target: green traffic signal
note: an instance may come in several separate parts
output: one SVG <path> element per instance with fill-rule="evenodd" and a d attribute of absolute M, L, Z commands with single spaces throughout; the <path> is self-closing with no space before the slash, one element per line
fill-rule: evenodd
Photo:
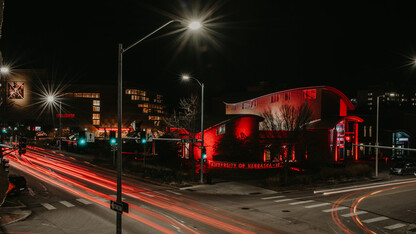
<path fill-rule="evenodd" d="M 1 133 L 7 133 L 7 130 L 4 126 L 1 131 L 3 132 Z"/>
<path fill-rule="evenodd" d="M 113 145 L 117 144 L 116 143 L 116 139 L 115 138 L 111 138 L 110 140 L 110 144 Z"/>
<path fill-rule="evenodd" d="M 86 140 L 83 138 L 82 137 L 79 141 L 79 145 L 85 145 L 86 144 Z"/>
<path fill-rule="evenodd" d="M 142 138 L 141 141 L 142 144 L 145 144 L 147 142 L 146 138 Z"/>

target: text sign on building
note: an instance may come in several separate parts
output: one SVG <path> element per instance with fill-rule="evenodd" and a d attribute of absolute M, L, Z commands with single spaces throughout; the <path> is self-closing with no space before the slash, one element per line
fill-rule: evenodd
<path fill-rule="evenodd" d="M 212 161 L 210 162 L 209 163 L 209 167 L 212 168 L 220 168 L 239 169 L 267 169 L 278 168 L 282 166 L 278 164 L 280 163 L 251 163 L 231 162 L 224 162 Z"/>
<path fill-rule="evenodd" d="M 56 114 L 56 117 L 59 118 L 75 118 L 75 114 Z"/>
<path fill-rule="evenodd" d="M 8 98 L 11 99 L 24 99 L 24 82 L 18 81 L 11 81 L 13 82 L 8 82 Z"/>

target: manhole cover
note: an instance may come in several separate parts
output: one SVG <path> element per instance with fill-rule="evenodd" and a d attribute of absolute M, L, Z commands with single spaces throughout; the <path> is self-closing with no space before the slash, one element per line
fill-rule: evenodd
<path fill-rule="evenodd" d="M 282 212 L 291 212 L 288 210 L 282 210 Z"/>
<path fill-rule="evenodd" d="M 240 208 L 244 210 L 249 210 L 251 208 L 245 207 Z"/>

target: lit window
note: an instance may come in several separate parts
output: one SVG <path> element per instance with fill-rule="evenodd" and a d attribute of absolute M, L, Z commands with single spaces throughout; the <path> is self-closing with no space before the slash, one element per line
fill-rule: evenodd
<path fill-rule="evenodd" d="M 272 96 L 271 97 L 271 103 L 274 103 L 279 101 L 279 95 L 277 94 Z"/>
<path fill-rule="evenodd" d="M 364 126 L 363 129 L 363 136 L 366 137 L 367 137 L 367 126 Z"/>
<path fill-rule="evenodd" d="M 372 92 L 370 92 L 369 91 L 368 96 L 372 96 Z"/>
<path fill-rule="evenodd" d="M 100 106 L 100 100 L 93 100 L 93 106 Z"/>
<path fill-rule="evenodd" d="M 221 135 L 225 133 L 226 129 L 225 130 L 225 125 L 221 125 L 218 129 L 217 127 L 216 133 L 217 135 Z"/>
<path fill-rule="evenodd" d="M 93 120 L 99 120 L 100 118 L 100 114 L 98 113 L 93 113 Z"/>
<path fill-rule="evenodd" d="M 134 89 L 132 91 L 131 89 L 131 94 L 138 95 L 138 90 Z"/>
<path fill-rule="evenodd" d="M 95 112 L 99 112 L 100 110 L 100 106 L 93 106 L 93 111 Z"/>
<path fill-rule="evenodd" d="M 369 126 L 369 137 L 372 137 L 372 126 Z"/>
<path fill-rule="evenodd" d="M 316 89 L 311 89 L 307 90 L 303 90 L 304 95 L 304 99 L 316 99 Z M 289 99 L 290 101 L 290 97 L 289 95 Z"/>
<path fill-rule="evenodd" d="M 100 125 L 100 120 L 93 120 L 93 125 Z"/>
<path fill-rule="evenodd" d="M 125 92 L 125 94 L 132 94 L 132 90 L 130 89 L 126 89 Z"/>

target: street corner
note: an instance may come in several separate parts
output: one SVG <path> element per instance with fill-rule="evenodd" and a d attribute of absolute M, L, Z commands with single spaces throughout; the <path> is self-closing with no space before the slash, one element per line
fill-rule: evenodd
<path fill-rule="evenodd" d="M 5 226 L 14 223 L 18 222 L 25 219 L 31 215 L 32 211 L 30 210 L 23 210 L 19 208 L 0 208 L 0 226 Z"/>

